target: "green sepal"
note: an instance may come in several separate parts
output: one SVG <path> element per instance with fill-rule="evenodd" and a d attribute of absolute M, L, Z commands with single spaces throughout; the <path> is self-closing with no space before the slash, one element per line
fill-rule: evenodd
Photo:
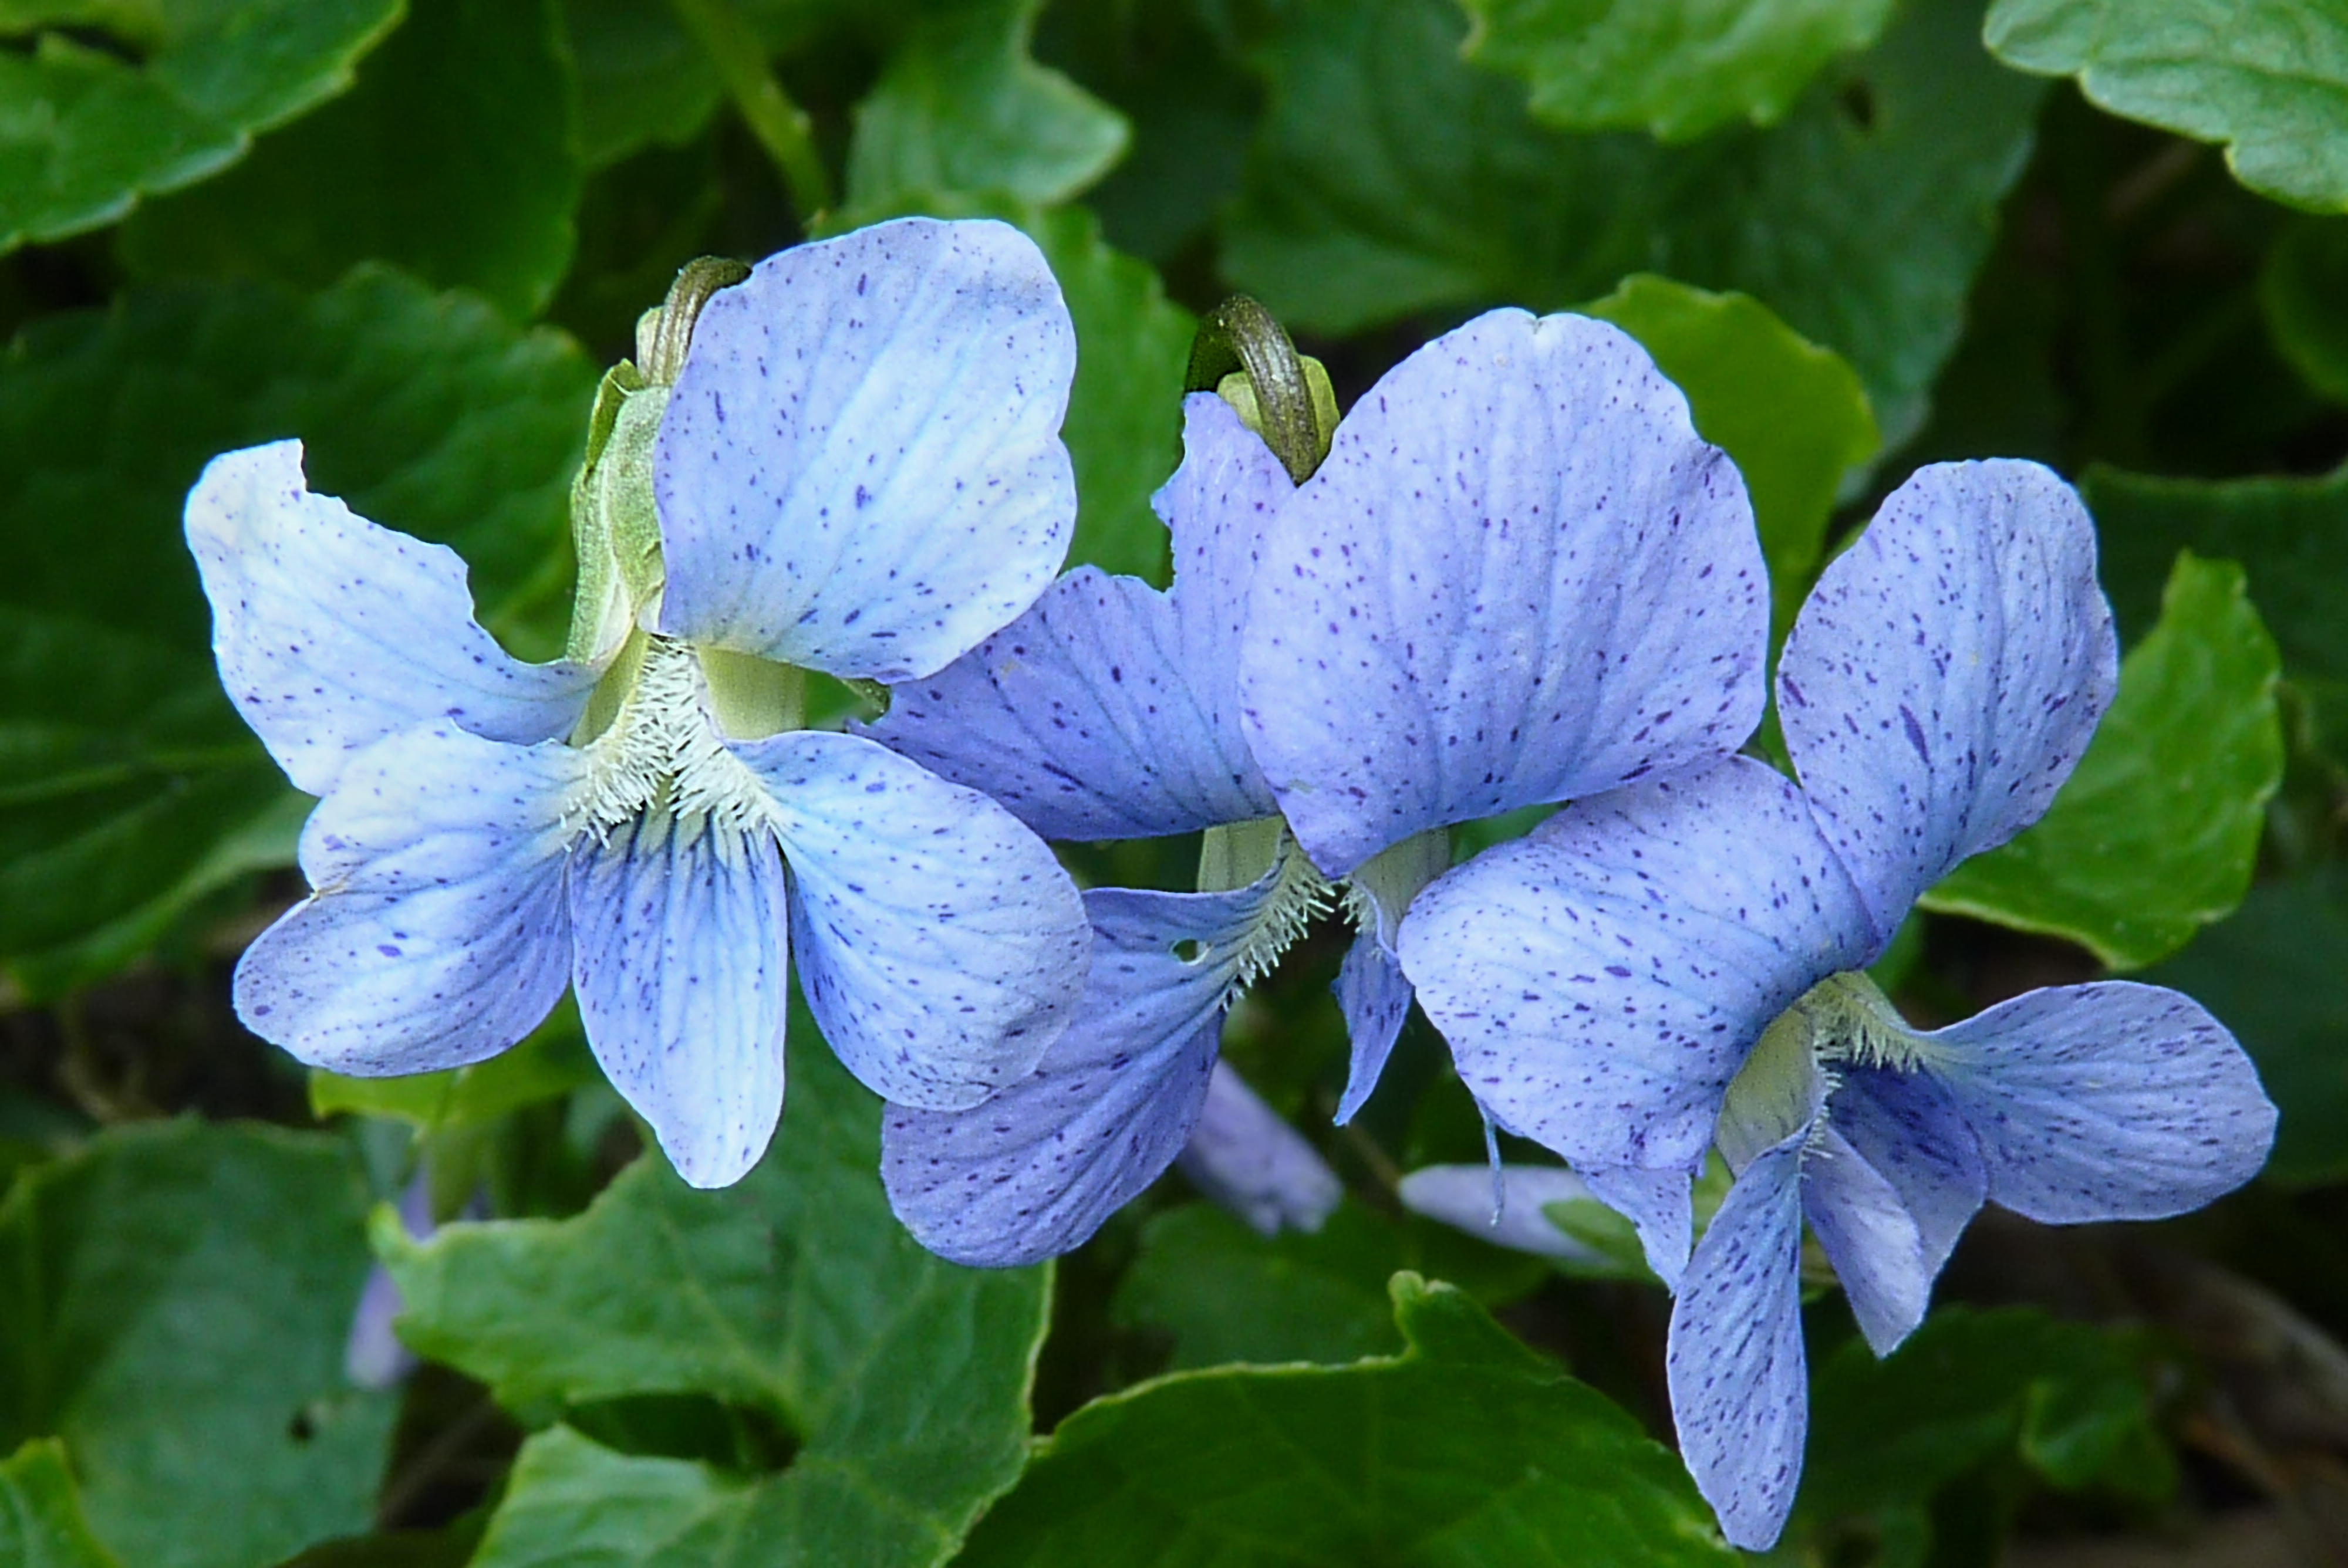
<path fill-rule="evenodd" d="M 659 591 L 664 580 L 657 511 L 653 492 L 653 450 L 669 394 L 668 387 L 649 384 L 632 361 L 621 361 L 601 381 L 590 418 L 587 451 L 572 489 L 572 516 L 578 579 L 565 657 L 587 663 L 611 655 L 623 641 L 637 610 Z"/>

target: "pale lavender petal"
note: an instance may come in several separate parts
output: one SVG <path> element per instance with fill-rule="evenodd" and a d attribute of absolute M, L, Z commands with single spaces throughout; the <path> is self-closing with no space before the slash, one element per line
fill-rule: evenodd
<path fill-rule="evenodd" d="M 799 731 L 729 747 L 769 792 L 770 815 L 792 873 L 792 935 L 803 992 L 833 1051 L 869 1087 L 896 1104 L 936 1110 L 967 1108 L 1030 1071 L 1070 1020 L 1086 982 L 1093 938 L 1081 897 L 1045 845 L 999 804 L 974 791 L 945 782 L 868 738 Z"/>
<path fill-rule="evenodd" d="M 1084 896 L 1094 927 L 1090 977 L 1076 1020 L 1032 1071 L 974 1109 L 942 1112 L 891 1107 L 884 1122 L 882 1171 L 897 1216 L 924 1245 L 955 1261 L 993 1267 L 1027 1263 L 1072 1249 L 1166 1170 L 1186 1144 L 1207 1091 L 1225 1007 L 1277 876 L 1269 874 L 1251 886 L 1220 894 L 1181 894 L 1103 889 Z"/>
<path fill-rule="evenodd" d="M 1348 883 L 1349 903 L 1361 928 L 1332 985 L 1347 1024 L 1351 1056 L 1347 1082 L 1334 1117 L 1338 1126 L 1350 1122 L 1374 1091 L 1413 1004 L 1413 991 L 1396 954 L 1401 921 L 1417 895 L 1450 866 L 1448 832 L 1437 828 L 1410 836 L 1388 847 L 1356 869 Z"/>
<path fill-rule="evenodd" d="M 2199 1208 L 2247 1182 L 2265 1163 L 2278 1118 L 2249 1059 L 2228 1031 L 2192 999 L 2172 990 L 2125 980 L 2031 991 L 1928 1037 L 1926 1067 L 1980 1139 L 1992 1201 L 2049 1224 L 2162 1218 Z"/>
<path fill-rule="evenodd" d="M 1890 1184 L 1917 1228 L 1925 1278 L 1935 1278 L 1988 1194 L 1988 1174 L 1978 1140 L 1945 1089 L 1927 1074 L 1844 1065 L 1831 1104 L 1830 1123 L 1856 1155 Z"/>
<path fill-rule="evenodd" d="M 394 1325 L 404 1306 L 402 1296 L 387 1269 L 379 1262 L 370 1266 L 345 1343 L 345 1379 L 356 1388 L 373 1390 L 388 1389 L 404 1381 L 417 1366 L 417 1357 L 395 1335 Z M 431 1211 L 429 1181 L 420 1171 L 405 1188 L 396 1209 L 402 1227 L 411 1242 L 429 1241 L 437 1229 Z"/>
<path fill-rule="evenodd" d="M 1349 1039 L 1350 1061 L 1347 1082 L 1335 1112 L 1334 1122 L 1341 1126 L 1350 1122 L 1372 1095 L 1408 1015 L 1414 991 L 1396 958 L 1378 938 L 1374 927 L 1361 930 L 1349 948 L 1332 988 L 1344 1019 Z"/>
<path fill-rule="evenodd" d="M 729 1186 L 755 1166 L 773 1135 L 784 1097 L 788 938 L 785 871 L 772 837 L 695 818 L 681 825 L 663 811 L 622 825 L 602 843 L 584 842 L 574 855 L 568 892 L 575 943 L 574 980 L 586 1037 L 611 1082 L 650 1125 L 672 1165 L 692 1186 Z"/>
<path fill-rule="evenodd" d="M 314 892 L 248 946 L 235 970 L 235 1008 L 247 1027 L 306 1063 L 356 1076 L 422 1072 L 475 1062 L 511 1045 L 539 1023 L 560 998 L 568 979 L 570 938 L 562 900 L 565 860 L 586 783 L 583 753 L 561 743 L 508 746 L 440 722 L 393 736 L 353 755 L 305 826 L 299 854 Z"/>
<path fill-rule="evenodd" d="M 896 681 L 933 673 L 1025 610 L 1056 575 L 1072 533 L 1076 502 L 1069 457 L 1058 436 L 1075 364 L 1074 330 L 1053 274 L 1033 242 L 1005 223 L 907 219 L 779 252 L 707 303 L 662 422 L 653 459 L 667 580 L 658 627 L 669 634 L 839 675 Z"/>
<path fill-rule="evenodd" d="M 1612 1260 L 1558 1228 L 1543 1213 L 1549 1204 L 1594 1201 L 1595 1195 L 1571 1171 L 1560 1167 L 1512 1164 L 1501 1167 L 1501 1200 L 1496 1214 L 1492 1172 L 1482 1163 L 1428 1166 L 1406 1173 L 1399 1184 L 1398 1194 L 1406 1208 L 1496 1245 L 1581 1265 L 1608 1266 Z"/>
<path fill-rule="evenodd" d="M 512 660 L 476 621 L 464 563 L 452 550 L 384 528 L 354 516 L 342 501 L 308 491 L 298 441 L 284 441 L 222 455 L 209 464 L 188 497 L 184 529 L 213 613 L 213 643 L 223 686 L 296 787 L 320 796 L 332 789 L 352 753 L 398 731 L 440 718 L 487 739 L 523 743 L 563 737 L 574 724 L 598 676 L 594 668 L 565 662 L 535 666 Z"/>
<path fill-rule="evenodd" d="M 894 688 L 890 712 L 866 733 L 948 778 L 990 794 L 1048 839 L 1097 839 L 1163 835 L 1273 815 L 1278 808 L 1239 730 L 1237 648 L 1257 543 L 1268 517 L 1293 490 L 1280 462 L 1219 397 L 1200 393 L 1186 402 L 1186 461 L 1154 502 L 1173 532 L 1177 569 L 1170 593 L 1086 567 L 1061 578 L 1025 616 L 936 675 Z"/>
<path fill-rule="evenodd" d="M 2003 459 L 1926 466 L 1891 495 L 1860 538 L 1826 569 L 1793 630 L 1778 670 L 1779 709 L 1787 747 L 1829 838 L 1870 901 L 1887 941 L 1916 897 L 1962 860 L 2003 843 L 2041 816 L 2088 742 L 2115 690 L 2118 655 L 2108 607 L 2096 583 L 2094 525 L 2069 486 L 2038 464 Z"/>
<path fill-rule="evenodd" d="M 1734 751 L 1760 718 L 1768 608 L 1766 578 L 1743 482 L 1725 455 L 1695 436 L 1684 401 L 1631 338 L 1601 322 L 1496 310 L 1421 348 L 1380 381 L 1341 423 L 1328 458 L 1283 510 L 1264 544 L 1241 665 L 1248 735 L 1300 843 L 1334 876 L 1414 832 L 1684 770 Z"/>
<path fill-rule="evenodd" d="M 1819 979 L 1853 966 L 1877 941 L 1865 907 L 1790 784 L 1759 763 L 1737 757 L 1694 777 L 1632 787 L 1568 806 L 1526 838 L 1498 845 L 1438 880 L 1416 899 L 1403 925 L 1400 955 L 1424 1009 L 1450 1043 L 1463 1080 L 1480 1101 L 1583 1172 L 1634 1165 L 1668 1172 L 1691 1170 L 1711 1143 L 1725 1089 L 1767 1024 Z"/>
<path fill-rule="evenodd" d="M 1669 1290 L 1676 1291 L 1684 1274 L 1693 1244 L 1692 1170 L 1647 1170 L 1634 1166 L 1586 1171 L 1582 1176 L 1592 1195 L 1634 1225 L 1649 1267 Z"/>
<path fill-rule="evenodd" d="M 1804 1211 L 1841 1284 L 1865 1338 L 1878 1356 L 1887 1355 L 1923 1319 L 1935 1271 L 1928 1267 L 1918 1225 L 1900 1201 L 1899 1191 L 1829 1124 L 1810 1153 L 1804 1170 Z"/>
<path fill-rule="evenodd" d="M 1183 1174 L 1205 1195 L 1268 1237 L 1286 1229 L 1317 1233 L 1343 1197 L 1343 1184 L 1313 1146 L 1262 1101 L 1229 1064 L 1217 1060 L 1199 1118 L 1178 1161 Z"/>
<path fill-rule="evenodd" d="M 1665 1372 L 1683 1459 L 1732 1543 L 1749 1551 L 1765 1551 L 1778 1539 L 1797 1488 L 1807 1430 L 1807 1372 L 1799 1310 L 1803 1132 L 1758 1155 L 1738 1177 L 1694 1254 L 1671 1314 Z"/>

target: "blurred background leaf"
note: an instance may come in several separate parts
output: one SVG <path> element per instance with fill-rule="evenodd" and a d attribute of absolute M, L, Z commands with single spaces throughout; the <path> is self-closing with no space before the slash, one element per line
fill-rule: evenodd
<path fill-rule="evenodd" d="M 1893 7 L 1889 0 L 1464 0 L 1473 26 L 1462 53 L 1471 61 L 1521 77 L 1530 84 L 1529 107 L 1536 117 L 1563 129 L 1643 128 L 1665 141 L 1685 140 L 1740 118 L 1763 127 L 1776 122 L 1821 66 L 1835 56 L 1872 44 Z"/>
<path fill-rule="evenodd" d="M 200 275 L 255 278 L 320 290 L 367 259 L 391 262 L 435 287 L 469 287 L 525 322 L 546 305 L 571 262 L 582 177 L 574 84 L 554 0 L 410 0 L 407 21 L 360 67 L 355 88 L 315 115 L 262 140 L 249 158 L 224 176 L 136 212 L 122 231 L 119 252 L 132 272 L 147 276 Z"/>
<path fill-rule="evenodd" d="M 796 1012 L 787 1114 L 767 1159 L 736 1187 L 713 1193 L 686 1188 L 658 1159 L 639 1161 L 576 1219 L 450 1226 L 419 1247 L 381 1225 L 376 1237 L 408 1303 L 401 1336 L 418 1351 L 484 1379 L 509 1409 L 536 1422 L 568 1419 L 531 1439 L 483 1542 L 480 1564 L 613 1562 L 910 1564 L 940 1562 L 982 1507 L 1017 1476 L 1028 1430 L 1027 1397 L 1048 1298 L 1048 1270 L 969 1271 L 932 1257 L 892 1222 L 878 1177 L 879 1104 L 829 1057 L 804 1010 Z M 716 1426 L 717 1452 L 641 1451 L 647 1436 L 674 1450 L 677 1430 Z"/>
<path fill-rule="evenodd" d="M 93 5 L 85 0 L 9 0 L 0 10 L 0 32 L 27 46 L 0 50 L 0 253 L 25 242 L 51 241 L 118 220 L 143 196 L 178 189 L 217 172 L 244 154 L 253 135 L 300 115 L 350 87 L 352 67 L 401 17 L 401 0 L 156 0 L 147 5 Z"/>
<path fill-rule="evenodd" d="M 2338 135 L 2343 102 L 2348 100 L 2348 16 L 2333 6 L 2285 0 L 1995 0 L 1985 22 L 1985 37 L 1999 58 L 2021 70 L 2075 77 L 2087 98 L 2111 112 L 2226 147 L 2227 164 L 2245 184 L 2267 196 L 2316 211 L 2348 211 L 2348 149 Z"/>
<path fill-rule="evenodd" d="M 0 1448 L 46 1435 L 62 1440 L 93 1529 L 123 1562 L 163 1568 L 221 1568 L 273 1562 L 321 1539 L 366 1528 L 390 1440 L 393 1401 L 345 1382 L 343 1353 L 367 1263 L 362 1224 L 368 1194 L 356 1162 L 339 1140 L 270 1128 L 180 1122 L 111 1131 L 77 1155 L 27 1172 L 0 1208 L 0 1253 L 10 1286 L 0 1297 Z"/>

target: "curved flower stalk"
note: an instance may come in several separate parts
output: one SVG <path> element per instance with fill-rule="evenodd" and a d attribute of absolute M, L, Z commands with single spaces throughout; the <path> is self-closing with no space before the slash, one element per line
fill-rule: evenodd
<path fill-rule="evenodd" d="M 1715 1143 L 1736 1179 L 1685 1269 L 1673 1312 L 1667 1371 L 1683 1454 L 1734 1543 L 1758 1550 L 1778 1537 L 1797 1482 L 1807 1411 L 1797 1272 L 1804 1220 L 1819 1239 L 1872 1348 L 1886 1354 L 1915 1327 L 1960 1232 L 1985 1200 L 2048 1224 L 2162 1217 L 2199 1207 L 2249 1179 L 2263 1163 L 2276 1122 L 2247 1056 L 2196 1002 L 2161 988 L 2113 981 L 2034 991 L 1937 1032 L 1911 1030 L 1860 971 L 1886 948 L 1917 897 L 1963 859 L 2003 843 L 2040 817 L 2082 753 L 2116 687 L 2116 643 L 2095 574 L 2093 526 L 2068 487 L 2038 465 L 2002 461 L 1927 466 L 1888 499 L 1863 537 L 1825 573 L 1788 641 L 1776 682 L 1784 733 L 1803 787 L 1749 759 L 1576 803 L 1529 836 L 1451 873 L 1423 895 L 1402 931 L 1403 961 L 1476 1093 L 1581 1169 L 1677 1194 L 1683 1258 L 1687 1177 Z"/>
<path fill-rule="evenodd" d="M 1198 894 L 1090 891 L 1095 960 L 1078 1021 L 1028 1076 L 972 1113 L 898 1110 L 887 1120 L 883 1168 L 899 1216 L 932 1249 L 973 1264 L 1024 1263 L 1078 1245 L 1182 1151 L 1208 1091 L 1225 1008 L 1318 914 L 1342 899 L 1360 928 L 1336 986 L 1354 1045 L 1340 1122 L 1366 1101 L 1412 1001 L 1393 948 L 1403 910 L 1450 862 L 1447 825 L 1715 761 L 1741 742 L 1759 718 L 1767 611 L 1765 571 L 1742 482 L 1724 454 L 1697 438 L 1683 398 L 1626 335 L 1587 318 L 1496 311 L 1428 344 L 1391 371 L 1336 427 L 1326 458 L 1303 484 L 1220 396 L 1187 400 L 1184 463 L 1154 503 L 1172 531 L 1177 574 L 1169 593 L 1083 568 L 1061 579 L 1027 615 L 934 678 L 901 685 L 873 734 L 947 777 L 986 790 L 1047 838 L 1102 839 L 1208 830 Z"/>
<path fill-rule="evenodd" d="M 544 667 L 515 662 L 475 623 L 461 562 L 308 491 L 293 441 L 223 455 L 191 493 L 186 529 L 215 613 L 214 649 L 232 697 L 297 786 L 321 797 L 300 846 L 313 893 L 252 944 L 237 969 L 236 1006 L 248 1025 L 307 1062 L 362 1075 L 421 1071 L 479 1061 L 514 1043 L 573 985 L 594 1053 L 688 1182 L 709 1187 L 737 1180 L 771 1139 L 782 1101 L 788 952 L 831 1046 L 861 1080 L 897 1103 L 963 1108 L 1027 1071 L 1064 1025 L 1082 983 L 1089 935 L 1076 893 L 1045 845 L 1000 806 L 861 737 L 801 728 L 805 671 L 882 681 L 934 671 L 1021 610 L 1050 579 L 1074 525 L 1073 476 L 1057 432 L 1074 365 L 1073 329 L 1041 254 L 1007 225 L 907 220 L 779 253 L 722 292 L 695 269 L 639 332 L 643 360 L 606 378 L 574 504 L 582 569 L 570 658 Z"/>

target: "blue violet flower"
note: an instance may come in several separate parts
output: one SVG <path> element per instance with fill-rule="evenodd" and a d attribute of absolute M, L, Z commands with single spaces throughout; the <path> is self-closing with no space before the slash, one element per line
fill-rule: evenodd
<path fill-rule="evenodd" d="M 1919 895 L 1966 857 L 2002 845 L 2042 815 L 2084 750 L 2116 688 L 2116 639 L 2096 575 L 2094 527 L 2070 487 L 2037 464 L 1998 461 L 1928 466 L 1892 495 L 1859 539 L 1826 570 L 1792 632 L 1777 671 L 1778 713 L 1801 786 L 1749 758 L 1576 802 L 1529 835 L 1450 873 L 1420 896 L 1401 932 L 1402 962 L 1470 1086 L 1503 1122 L 1560 1153 L 1611 1203 L 1625 1187 L 1672 1199 L 1637 1214 L 1653 1267 L 1677 1285 L 1666 1364 L 1684 1460 L 1735 1544 L 1762 1550 L 1781 1533 L 1799 1474 L 1807 1414 L 1798 1266 L 1806 1219 L 1879 1356 L 1913 1330 L 1961 1231 L 1986 1200 L 2045 1224 L 2157 1218 L 2199 1207 L 2248 1180 L 2264 1162 L 2277 1121 L 2249 1060 L 2219 1023 L 2181 993 L 2119 980 L 2034 990 L 1937 1031 L 1912 1029 L 1861 971 L 1886 948 Z M 1690 1259 L 1689 1179 L 1715 1144 L 1736 1179 Z"/>
<path fill-rule="evenodd" d="M 1058 431 L 1075 364 L 1073 326 L 1035 245 L 1005 224 L 905 220 L 781 252 L 732 287 L 679 294 L 639 328 L 640 359 L 606 377 L 574 503 L 581 579 L 569 657 L 540 667 L 512 660 L 475 622 L 462 564 L 451 552 L 374 526 L 305 487 L 299 444 L 285 441 L 217 457 L 190 495 L 185 525 L 214 614 L 214 647 L 228 692 L 297 787 L 319 797 L 299 850 L 313 892 L 252 944 L 238 967 L 234 1000 L 247 1025 L 306 1062 L 353 1074 L 408 1073 L 474 1062 L 512 1045 L 573 985 L 596 1057 L 689 1183 L 712 1187 L 737 1180 L 767 1146 L 782 1102 L 788 951 L 824 1036 L 856 1076 L 897 1104 L 966 1108 L 1029 1071 L 1066 1023 L 1082 986 L 1090 937 L 1077 893 L 1044 844 L 1000 806 L 866 738 L 804 728 L 806 671 L 886 682 L 933 673 L 1025 609 L 1056 572 L 1074 526 L 1075 486 Z"/>
<path fill-rule="evenodd" d="M 1018 1264 L 1074 1247 L 1182 1153 L 1209 1092 L 1225 1008 L 1321 914 L 1341 903 L 1360 929 L 1336 982 L 1354 1053 L 1340 1122 L 1367 1100 L 1412 1002 L 1395 945 L 1411 898 L 1450 864 L 1449 825 L 1711 764 L 1749 734 L 1763 707 L 1767 605 L 1765 570 L 1742 479 L 1723 453 L 1696 436 L 1684 397 L 1619 329 L 1585 318 L 1497 310 L 1427 344 L 1388 373 L 1335 427 L 1325 458 L 1303 483 L 1220 396 L 1196 393 L 1185 403 L 1185 461 L 1154 503 L 1174 535 L 1172 590 L 1083 568 L 1062 577 L 1027 614 L 936 676 L 900 685 L 873 735 L 950 779 L 987 791 L 1047 838 L 1093 840 L 1206 831 L 1198 893 L 1090 890 L 1094 962 L 1077 1020 L 1027 1075 L 974 1111 L 896 1108 L 885 1122 L 883 1169 L 897 1214 L 933 1250 L 971 1264 Z"/>

